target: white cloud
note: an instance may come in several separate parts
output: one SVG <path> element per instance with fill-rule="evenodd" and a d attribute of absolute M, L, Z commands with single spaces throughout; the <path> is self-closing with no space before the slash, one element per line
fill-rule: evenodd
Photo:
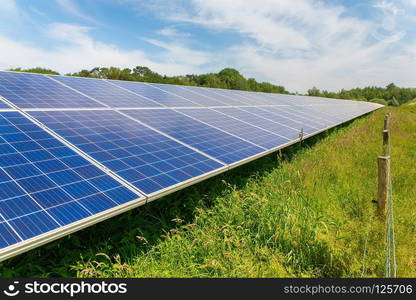
<path fill-rule="evenodd" d="M 187 64 L 195 67 L 195 71 L 198 70 L 198 67 L 206 64 L 211 63 L 215 60 L 215 55 L 202 51 L 193 50 L 186 46 L 176 42 L 164 42 L 154 39 L 145 39 L 144 40 L 153 45 L 166 50 L 163 55 L 165 61 L 169 61 L 176 64 Z"/>
<path fill-rule="evenodd" d="M 404 5 L 413 6 L 415 6 L 416 8 L 416 0 L 401 0 Z"/>
<path fill-rule="evenodd" d="M 157 33 L 157 34 L 168 37 L 175 38 L 181 38 L 190 37 L 191 35 L 191 34 L 183 32 L 181 32 L 176 29 L 172 27 L 165 27 L 155 32 Z"/>
<path fill-rule="evenodd" d="M 0 11 L 9 12 L 16 12 L 17 10 L 17 6 L 15 0 L 2 0 L 1 6 L 0 7 Z"/>
<path fill-rule="evenodd" d="M 128 51 L 123 50 L 114 45 L 105 44 L 91 38 L 90 33 L 91 28 L 72 24 L 54 23 L 46 27 L 45 34 L 51 39 L 59 42 L 59 46 L 45 50 L 25 44 L 0 35 L 0 66 L 4 69 L 18 67 L 24 68 L 38 66 L 50 68 L 58 71 L 62 73 L 78 71 L 82 69 L 90 69 L 97 66 L 102 66 L 133 67 L 137 65 L 143 65 L 163 74 L 171 75 L 181 73 L 195 73 L 198 69 L 194 67 L 203 61 L 198 57 L 201 53 L 195 56 L 191 50 L 187 52 L 176 45 L 170 50 L 169 45 L 159 44 L 169 51 L 179 54 L 183 50 L 190 60 L 170 61 L 162 60 L 156 61 L 143 52 L 138 50 Z M 197 59 L 196 63 L 191 60 Z"/>
<path fill-rule="evenodd" d="M 333 90 L 368 85 L 382 85 L 392 81 L 404 85 L 412 85 L 410 78 L 415 78 L 416 62 L 408 45 L 415 45 L 416 40 L 406 36 L 406 32 L 399 21 L 405 14 L 405 10 L 400 3 L 389 1 L 368 2 L 362 5 L 373 18 L 360 18 L 351 16 L 346 7 L 313 0 L 259 0 L 255 1 L 235 0 L 194 0 L 188 1 L 185 7 L 183 1 L 170 1 L 170 6 L 164 6 L 162 2 L 154 2 L 150 8 L 160 18 L 174 22 L 185 22 L 199 25 L 217 33 L 231 32 L 242 37 L 244 41 L 217 55 L 224 61 L 232 62 L 232 66 L 240 70 L 246 75 L 284 85 L 291 90 L 304 91 L 313 86 Z M 402 0 L 413 4 L 414 0 Z"/>
<path fill-rule="evenodd" d="M 74 0 L 56 0 L 56 3 L 66 12 L 70 14 L 71 14 L 79 19 L 89 22 L 96 23 L 98 23 L 97 20 L 81 11 L 77 6 Z"/>

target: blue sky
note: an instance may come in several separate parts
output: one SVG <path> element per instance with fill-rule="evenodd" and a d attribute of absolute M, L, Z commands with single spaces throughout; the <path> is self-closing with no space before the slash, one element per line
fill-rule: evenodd
<path fill-rule="evenodd" d="M 137 65 L 144 65 L 162 74 L 173 75 L 193 73 L 217 72 L 225 67 L 237 68 L 244 76 L 283 85 L 289 90 L 303 92 L 312 86 L 332 90 L 370 85 L 386 86 L 390 81 L 402 86 L 416 87 L 416 0 L 371 0 L 367 1 L 349 0 L 204 0 L 156 0 L 152 1 L 130 0 L 0 0 L 0 69 L 41 66 L 51 68 L 62 73 L 72 72 L 99 66 L 133 67 Z"/>

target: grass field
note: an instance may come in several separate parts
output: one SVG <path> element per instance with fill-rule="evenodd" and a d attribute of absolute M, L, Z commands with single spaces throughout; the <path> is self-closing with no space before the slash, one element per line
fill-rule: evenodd
<path fill-rule="evenodd" d="M 377 157 L 381 151 L 381 132 L 385 111 L 392 111 L 392 165 L 398 271 L 398 277 L 416 277 L 416 105 L 398 108 L 385 108 L 341 127 L 313 138 L 302 145 L 294 145 L 278 154 L 271 155 L 119 216 L 0 264 L 1 277 L 55 277 L 59 276 L 98 277 L 334 277 L 384 277 L 385 257 L 385 223 L 376 215 L 376 204 L 372 203 L 376 193 Z"/>

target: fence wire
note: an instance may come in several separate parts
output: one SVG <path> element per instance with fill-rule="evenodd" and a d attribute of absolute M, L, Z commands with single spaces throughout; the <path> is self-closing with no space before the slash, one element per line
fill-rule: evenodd
<path fill-rule="evenodd" d="M 391 182 L 389 186 L 388 201 L 388 206 L 386 222 L 386 278 L 396 278 L 397 276 L 396 251 L 395 246 L 395 241 L 394 218 L 394 213 L 392 197 L 392 185 Z"/>

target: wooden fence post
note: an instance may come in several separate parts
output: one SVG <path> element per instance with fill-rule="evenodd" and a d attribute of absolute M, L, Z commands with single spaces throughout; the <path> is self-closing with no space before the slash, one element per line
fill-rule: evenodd
<path fill-rule="evenodd" d="M 387 212 L 388 201 L 391 176 L 390 175 L 390 113 L 387 113 L 384 120 L 383 141 L 383 155 L 378 157 L 378 191 L 377 195 L 378 211 L 381 216 L 386 216 Z"/>
<path fill-rule="evenodd" d="M 389 194 L 390 178 L 390 156 L 378 156 L 378 194 L 377 199 L 378 207 L 378 211 L 381 216 L 386 216 L 387 212 L 387 206 Z"/>

